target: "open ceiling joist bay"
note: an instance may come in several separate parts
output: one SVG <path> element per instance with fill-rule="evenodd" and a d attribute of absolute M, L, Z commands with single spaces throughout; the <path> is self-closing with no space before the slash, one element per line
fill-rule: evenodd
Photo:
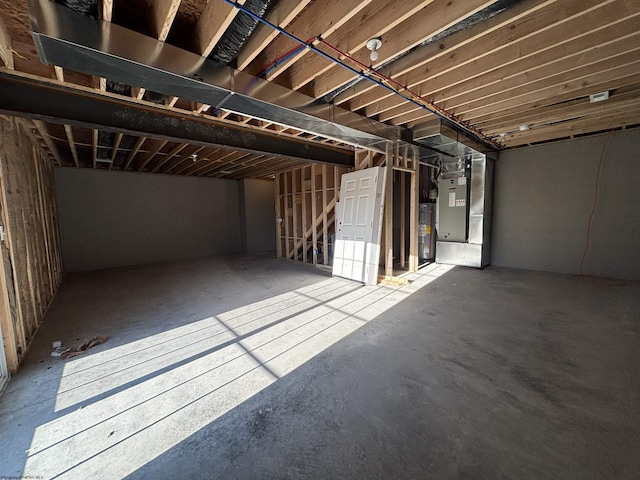
<path fill-rule="evenodd" d="M 640 2 L 633 0 L 402 0 L 395 1 L 277 0 L 249 1 L 205 0 L 59 1 L 57 2 L 103 20 L 224 63 L 235 69 L 376 121 L 417 130 L 437 120 L 434 111 L 504 148 L 508 148 L 640 124 Z M 84 96 L 88 90 L 146 108 L 156 108 L 157 114 L 205 123 L 217 131 L 231 128 L 235 136 L 259 139 L 247 148 L 219 136 L 208 143 L 149 131 L 53 118 L 40 114 L 33 129 L 58 165 L 229 178 L 270 178 L 275 171 L 309 161 L 325 161 L 333 154 L 343 159 L 353 155 L 353 146 L 302 129 L 179 97 L 146 91 L 143 85 L 121 85 L 90 74 L 42 64 L 31 36 L 28 0 L 0 0 L 0 58 L 5 76 L 13 75 L 65 87 Z M 306 46 L 241 11 L 244 7 L 302 41 Z M 371 62 L 366 41 L 379 36 L 381 40 L 377 61 Z M 609 91 L 609 100 L 591 104 L 589 95 Z M 272 150 L 279 140 L 289 147 L 278 153 Z M 262 134 L 270 150 L 261 146 Z M 301 154 L 293 154 L 297 144 Z"/>

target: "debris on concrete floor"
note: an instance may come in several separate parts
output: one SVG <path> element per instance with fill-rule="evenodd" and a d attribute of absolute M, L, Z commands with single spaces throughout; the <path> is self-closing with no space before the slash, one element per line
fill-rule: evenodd
<path fill-rule="evenodd" d="M 54 341 L 53 346 L 55 350 L 50 355 L 54 357 L 59 357 L 63 359 L 70 358 L 82 354 L 87 350 L 97 345 L 104 343 L 108 340 L 108 337 L 102 336 L 96 336 L 89 339 L 84 339 L 76 348 L 62 347 L 62 341 Z"/>

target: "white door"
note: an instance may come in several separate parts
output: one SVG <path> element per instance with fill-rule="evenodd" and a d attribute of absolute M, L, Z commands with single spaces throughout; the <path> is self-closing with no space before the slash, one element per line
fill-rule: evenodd
<path fill-rule="evenodd" d="M 341 180 L 339 206 L 336 207 L 336 237 L 333 264 L 333 275 L 351 279 L 374 286 L 377 282 L 384 197 L 385 167 L 374 167 L 367 169 L 343 174 Z"/>

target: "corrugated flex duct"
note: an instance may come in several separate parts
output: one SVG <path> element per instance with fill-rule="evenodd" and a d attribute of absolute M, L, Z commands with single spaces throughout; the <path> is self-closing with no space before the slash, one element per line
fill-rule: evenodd
<path fill-rule="evenodd" d="M 230 65 L 237 56 L 239 52 L 258 24 L 258 20 L 242 12 L 239 12 L 214 49 L 209 58 L 225 65 Z M 265 14 L 269 6 L 271 0 L 247 0 L 244 5 L 248 10 L 261 17 Z"/>

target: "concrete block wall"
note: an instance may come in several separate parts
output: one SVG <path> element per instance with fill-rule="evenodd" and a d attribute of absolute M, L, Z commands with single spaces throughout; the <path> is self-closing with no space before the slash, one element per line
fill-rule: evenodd
<path fill-rule="evenodd" d="M 635 129 L 547 144 L 502 152 L 496 164 L 492 237 L 492 265 L 575 274 L 580 273 L 580 265 L 586 247 L 589 221 L 595 200 L 598 165 L 602 156 L 597 203 L 593 215 L 588 247 L 582 267 L 583 274 L 625 279 L 640 280 L 640 129 Z"/>

